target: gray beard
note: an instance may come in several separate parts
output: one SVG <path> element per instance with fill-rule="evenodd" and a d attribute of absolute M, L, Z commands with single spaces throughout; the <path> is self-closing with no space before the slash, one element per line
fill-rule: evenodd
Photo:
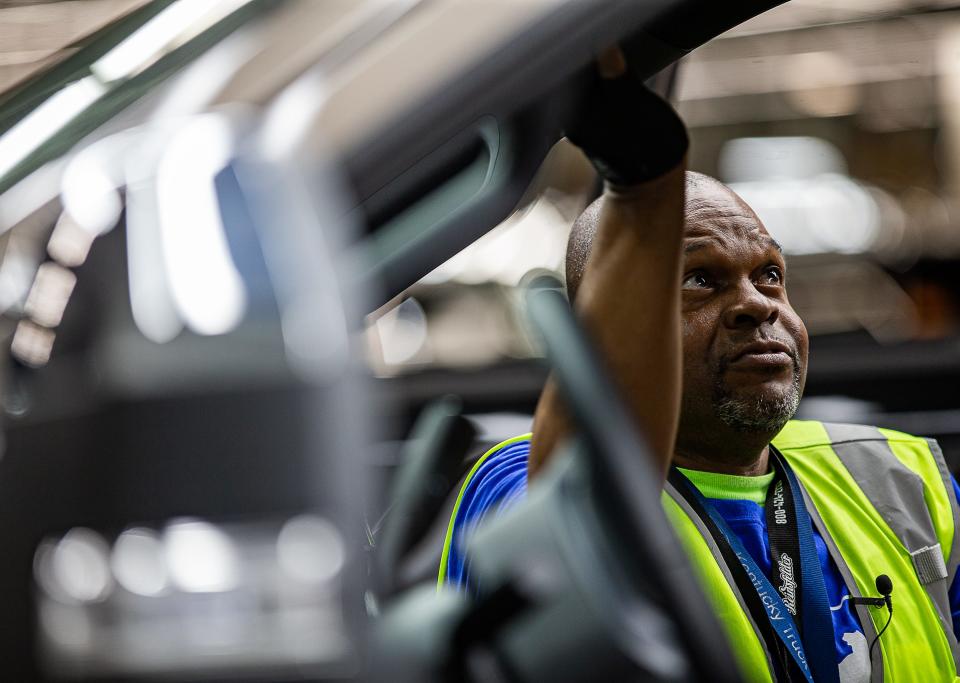
<path fill-rule="evenodd" d="M 792 384 L 787 392 L 775 398 L 769 398 L 765 396 L 745 397 L 733 397 L 721 381 L 722 374 L 718 374 L 714 390 L 713 401 L 714 412 L 721 422 L 736 431 L 751 433 L 778 433 L 797 411 L 801 396 L 800 375 L 799 369 L 795 363 Z"/>

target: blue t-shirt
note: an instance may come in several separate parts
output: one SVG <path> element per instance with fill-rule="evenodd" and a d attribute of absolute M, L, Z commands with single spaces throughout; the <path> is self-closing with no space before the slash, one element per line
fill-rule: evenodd
<path fill-rule="evenodd" d="M 521 438 L 488 455 L 468 480 L 453 522 L 447 558 L 446 583 L 462 590 L 470 587 L 469 559 L 464 552 L 466 539 L 481 520 L 491 515 L 496 516 L 522 498 L 526 491 L 529 441 Z M 869 680 L 870 667 L 867 642 L 855 610 L 849 603 L 850 593 L 818 530 L 814 526 L 813 535 L 831 607 L 840 676 L 842 683 L 856 683 Z M 703 491 L 766 575 L 770 578 L 771 564 L 765 512 L 763 506 L 752 500 L 734 500 L 711 497 L 708 491 Z M 949 590 L 954 632 L 960 635 L 960 585 L 957 574 Z M 960 500 L 960 488 L 953 478 L 954 491 Z"/>

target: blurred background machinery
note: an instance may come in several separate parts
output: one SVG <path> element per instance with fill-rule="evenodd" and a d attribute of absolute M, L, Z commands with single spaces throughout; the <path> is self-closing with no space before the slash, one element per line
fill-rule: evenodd
<path fill-rule="evenodd" d="M 0 531 L 6 559 L 0 570 L 0 590 L 4 594 L 2 677 L 13 680 L 127 680 L 156 677 L 282 680 L 353 678 L 363 662 L 365 563 L 362 530 L 365 473 L 351 453 L 368 451 L 373 441 L 361 364 L 349 340 L 363 306 L 345 287 L 351 271 L 337 260 L 346 232 L 337 173 L 315 165 L 309 175 L 269 161 L 245 146 L 245 119 L 206 113 L 166 129 L 130 130 L 103 138 L 71 161 L 63 176 L 74 191 L 40 182 L 33 189 L 53 196 L 16 239 L 43 251 L 19 315 L 6 314 L 5 323 L 12 326 L 10 361 L 4 372 L 5 441 L 0 478 Z M 307 294 L 318 290 L 344 293 L 320 299 Z M 138 146 L 137 163 L 130 163 L 129 146 Z M 310 180 L 311 196 L 303 196 L 305 176 Z"/>

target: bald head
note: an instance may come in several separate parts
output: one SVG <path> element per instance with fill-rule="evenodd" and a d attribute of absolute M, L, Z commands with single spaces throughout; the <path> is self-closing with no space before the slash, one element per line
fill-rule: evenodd
<path fill-rule="evenodd" d="M 675 456 L 678 462 L 687 456 L 686 465 L 704 470 L 704 458 L 711 462 L 719 458 L 734 466 L 746 454 L 755 459 L 757 449 L 744 444 L 765 447 L 796 410 L 805 381 L 808 341 L 804 325 L 789 303 L 786 292 L 786 266 L 780 249 L 751 208 L 733 191 L 715 179 L 699 173 L 686 172 L 680 296 L 680 322 L 683 380 Z M 567 286 L 571 300 L 576 296 L 599 225 L 602 200 L 597 200 L 579 217 L 569 237 L 566 268 Z M 644 292 L 603 291 L 597 295 L 611 297 L 640 295 Z"/>
<path fill-rule="evenodd" d="M 685 177 L 685 231 L 696 225 L 721 217 L 732 230 L 760 230 L 766 232 L 756 215 L 744 201 L 729 188 L 714 177 L 688 170 Z M 598 227 L 603 197 L 600 197 L 588 206 L 575 222 L 568 239 L 566 258 L 566 280 L 569 299 L 573 300 L 579 287 Z"/>

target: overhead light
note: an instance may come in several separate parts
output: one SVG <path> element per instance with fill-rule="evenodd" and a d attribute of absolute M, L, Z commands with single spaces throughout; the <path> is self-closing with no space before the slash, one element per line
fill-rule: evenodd
<path fill-rule="evenodd" d="M 170 139 L 157 168 L 156 184 L 157 206 L 164 265 L 173 300 L 182 319 L 196 333 L 206 335 L 224 334 L 234 328 L 243 317 L 246 306 L 246 289 L 233 261 L 223 224 L 214 179 L 229 161 L 233 146 L 233 137 L 227 120 L 219 115 L 209 114 L 192 119 Z"/>
<path fill-rule="evenodd" d="M 753 137 L 730 140 L 721 151 L 719 163 L 722 178 L 756 213 L 772 236 L 777 239 L 787 254 L 861 253 L 871 250 L 880 238 L 883 225 L 880 206 L 869 189 L 847 175 L 846 163 L 839 149 L 826 140 L 812 137 Z"/>
<path fill-rule="evenodd" d="M 95 78 L 89 76 L 67 86 L 42 103 L 0 137 L 0 180 L 79 114 L 102 96 L 106 91 L 106 87 Z"/>
<path fill-rule="evenodd" d="M 833 174 L 826 174 L 812 179 L 754 181 L 730 184 L 731 189 L 738 193 L 756 213 L 772 236 L 780 243 L 787 254 L 860 253 L 870 251 L 880 236 L 881 219 L 878 205 L 869 191 L 851 178 Z"/>
<path fill-rule="evenodd" d="M 113 573 L 119 584 L 132 593 L 148 597 L 159 595 L 168 587 L 168 575 L 163 544 L 158 534 L 150 529 L 140 528 L 132 528 L 124 531 L 115 542 L 111 557 L 111 566 Z"/>
<path fill-rule="evenodd" d="M 771 137 L 746 137 L 733 139 L 725 143 L 721 150 L 718 162 L 721 180 L 728 183 L 778 179 L 805 179 L 832 173 L 846 175 L 847 164 L 840 150 L 827 140 L 809 136 L 775 136 Z"/>
<path fill-rule="evenodd" d="M 133 76 L 147 67 L 171 49 L 191 38 L 250 1 L 246 0 L 177 0 L 144 24 L 124 40 L 91 65 L 91 70 L 101 81 L 108 83 Z"/>
<path fill-rule="evenodd" d="M 58 542 L 46 541 L 39 546 L 34 563 L 34 576 L 50 596 L 61 600 L 81 603 L 99 601 L 106 597 L 113 584 L 108 562 L 109 545 L 101 535 L 89 528 L 77 527 L 66 533 Z"/>
<path fill-rule="evenodd" d="M 239 584 L 240 574 L 236 550 L 231 540 L 222 530 L 210 523 L 199 521 L 172 523 L 164 533 L 165 554 L 171 578 L 176 586 L 186 592 L 220 592 L 232 590 Z"/>
<path fill-rule="evenodd" d="M 132 316 L 136 327 L 146 339 L 158 344 L 167 343 L 176 337 L 184 327 L 173 301 L 164 264 L 162 243 L 157 215 L 157 197 L 150 179 L 153 167 L 146 160 L 149 155 L 143 154 L 132 159 L 126 184 L 126 244 L 127 248 L 129 292 Z"/>

